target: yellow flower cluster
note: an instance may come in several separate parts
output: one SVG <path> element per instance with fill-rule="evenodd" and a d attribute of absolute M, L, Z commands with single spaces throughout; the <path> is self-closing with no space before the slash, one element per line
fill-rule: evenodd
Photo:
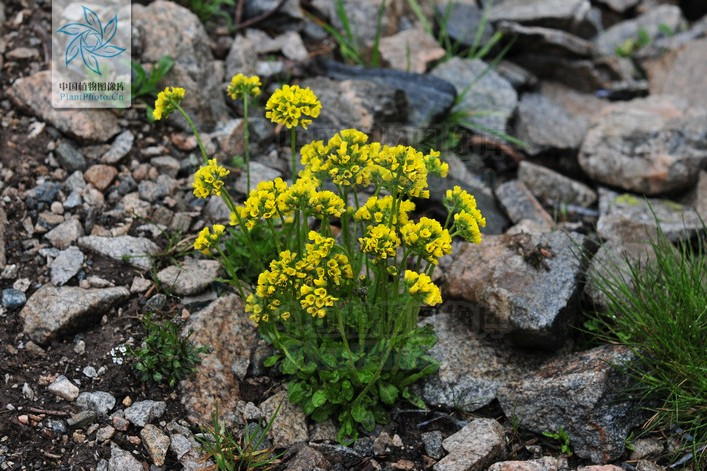
<path fill-rule="evenodd" d="M 345 255 L 332 253 L 334 239 L 322 236 L 314 231 L 310 231 L 308 238 L 312 243 L 306 244 L 304 253 L 301 259 L 298 254 L 290 251 L 281 252 L 278 259 L 271 262 L 269 269 L 260 274 L 256 291 L 247 298 L 245 310 L 250 314 L 250 319 L 257 323 L 278 319 L 287 320 L 298 306 L 314 317 L 323 318 L 338 299 L 334 294 L 343 282 L 353 278 L 353 272 L 348 259 Z M 296 299 L 293 299 L 292 293 L 296 293 Z"/>
<path fill-rule="evenodd" d="M 395 230 L 384 224 L 374 226 L 370 226 L 367 232 L 367 236 L 359 239 L 362 252 L 373 256 L 377 261 L 386 260 L 395 257 L 401 242 Z"/>
<path fill-rule="evenodd" d="M 167 87 L 159 93 L 156 100 L 153 112 L 153 117 L 155 120 L 159 120 L 163 118 L 167 118 L 172 112 L 174 112 L 183 99 L 185 94 L 185 89 L 178 87 Z"/>
<path fill-rule="evenodd" d="M 449 170 L 449 164 L 441 161 L 439 151 L 431 150 L 429 154 L 424 156 L 423 159 L 424 162 L 429 174 L 436 175 L 443 178 L 447 177 Z"/>
<path fill-rule="evenodd" d="M 429 276 L 423 273 L 418 273 L 410 270 L 406 270 L 404 276 L 404 280 L 410 294 L 414 296 L 419 296 L 425 304 L 432 306 L 436 305 L 442 302 L 442 299 L 440 289 L 434 284 Z"/>
<path fill-rule="evenodd" d="M 466 240 L 477 244 L 481 242 L 482 236 L 479 227 L 485 227 L 486 221 L 477 207 L 475 197 L 456 185 L 452 190 L 447 190 L 443 203 L 450 213 L 454 213 L 454 226 L 456 233 Z"/>
<path fill-rule="evenodd" d="M 391 223 L 395 226 L 406 224 L 409 220 L 408 212 L 415 210 L 415 205 L 412 201 L 406 200 L 400 201 L 397 210 L 397 214 L 393 214 L 393 198 L 390 196 L 379 197 L 374 196 L 370 197 L 365 204 L 356 211 L 354 216 L 356 220 L 366 222 L 372 224 Z"/>
<path fill-rule="evenodd" d="M 218 165 L 216 158 L 208 160 L 208 165 L 202 166 L 195 174 L 193 185 L 193 193 L 198 198 L 208 198 L 211 194 L 219 196 L 224 183 L 222 179 L 230 173 L 230 172 L 223 167 Z"/>
<path fill-rule="evenodd" d="M 224 234 L 225 226 L 218 224 L 213 224 L 213 234 L 207 226 L 201 230 L 194 244 L 194 248 L 200 251 L 206 255 L 210 255 L 212 248 L 216 247 L 220 238 Z"/>
<path fill-rule="evenodd" d="M 231 81 L 227 88 L 227 93 L 231 99 L 236 100 L 246 95 L 253 97 L 258 97 L 261 93 L 261 88 L 262 84 L 260 78 L 257 76 L 252 76 L 248 77 L 241 73 L 240 73 L 232 77 Z"/>
<path fill-rule="evenodd" d="M 313 119 L 318 117 L 322 106 L 316 95 L 308 87 L 303 89 L 297 85 L 285 85 L 281 88 L 276 90 L 269 99 L 266 105 L 266 117 L 275 123 L 283 124 L 289 129 L 299 126 L 306 129 Z"/>
<path fill-rule="evenodd" d="M 384 146 L 375 160 L 376 165 L 373 171 L 374 178 L 384 187 L 392 187 L 392 191 L 409 196 L 425 198 L 429 197 L 429 191 L 427 187 L 427 178 L 428 172 L 423 154 L 412 147 L 399 145 L 392 147 Z"/>
<path fill-rule="evenodd" d="M 320 218 L 331 217 L 331 216 L 340 217 L 345 209 L 345 204 L 341 197 L 330 191 L 321 191 L 316 193 L 309 199 L 309 205 L 316 215 Z"/>
<path fill-rule="evenodd" d="M 422 217 L 418 223 L 410 222 L 402 226 L 400 230 L 405 244 L 413 253 L 421 257 L 428 262 L 437 265 L 439 258 L 446 254 L 452 253 L 451 237 L 448 231 L 442 228 L 441 224 L 437 221 L 433 219 Z"/>

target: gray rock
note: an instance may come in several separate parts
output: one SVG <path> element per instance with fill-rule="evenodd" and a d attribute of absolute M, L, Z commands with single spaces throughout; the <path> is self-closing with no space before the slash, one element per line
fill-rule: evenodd
<path fill-rule="evenodd" d="M 537 85 L 538 80 L 536 76 L 527 70 L 514 63 L 507 60 L 502 60 L 496 65 L 495 70 L 513 86 L 517 90 L 533 87 Z"/>
<path fill-rule="evenodd" d="M 626 389 L 633 384 L 628 376 L 615 367 L 627 366 L 633 359 L 633 355 L 623 346 L 605 345 L 588 351 L 571 354 L 550 362 L 524 379 L 499 389 L 499 400 L 507 417 L 516 419 L 521 426 L 537 433 L 545 431 L 557 431 L 561 426 L 568 432 L 575 454 L 596 463 L 605 463 L 615 460 L 623 454 L 627 435 L 630 429 L 642 423 L 643 417 L 639 412 L 639 401 L 626 399 Z"/>
<path fill-rule="evenodd" d="M 499 132 L 506 132 L 508 123 L 516 108 L 518 101 L 517 93 L 511 84 L 481 60 L 475 59 L 462 59 L 456 57 L 439 65 L 432 70 L 432 75 L 443 79 L 453 84 L 458 94 L 465 94 L 454 110 L 467 114 L 465 121 L 473 123 L 478 126 Z M 463 125 L 474 130 L 474 126 L 467 125 Z M 492 115 L 486 114 L 492 111 Z"/>
<path fill-rule="evenodd" d="M 326 61 L 324 65 L 326 75 L 340 80 L 349 79 L 361 79 L 403 91 L 407 99 L 407 115 L 400 120 L 414 126 L 427 126 L 448 112 L 454 103 L 456 96 L 455 86 L 446 81 L 431 75 L 422 75 L 387 69 L 373 69 L 347 66 L 338 62 Z"/>
<path fill-rule="evenodd" d="M 255 54 L 269 54 L 277 52 L 281 52 L 286 58 L 296 61 L 301 61 L 307 58 L 308 52 L 304 44 L 300 35 L 295 31 L 288 31 L 273 38 L 263 31 L 251 28 L 246 30 L 246 38 L 252 43 Z"/>
<path fill-rule="evenodd" d="M 85 410 L 73 415 L 67 419 L 67 424 L 71 427 L 84 427 L 92 423 L 98 417 L 94 411 L 87 411 Z"/>
<path fill-rule="evenodd" d="M 424 445 L 425 453 L 432 458 L 436 460 L 441 459 L 444 455 L 444 450 L 442 445 L 443 439 L 442 433 L 439 431 L 433 431 L 431 432 L 425 432 L 421 434 L 421 439 Z"/>
<path fill-rule="evenodd" d="M 653 199 L 627 194 L 622 195 L 600 187 L 599 192 L 599 218 L 597 222 L 597 232 L 599 236 L 607 240 L 613 240 L 627 242 L 647 242 L 656 238 L 658 225 L 665 235 L 672 241 L 676 241 L 690 237 L 703 228 L 698 214 L 695 209 L 670 200 Z"/>
<path fill-rule="evenodd" d="M 424 74 L 429 64 L 444 57 L 446 52 L 439 44 L 436 39 L 424 30 L 420 25 L 409 29 L 404 30 L 393 35 L 381 39 L 379 46 L 380 55 L 381 59 L 388 63 L 392 68 L 403 71 Z"/>
<path fill-rule="evenodd" d="M 433 466 L 433 471 L 479 471 L 484 470 L 502 454 L 505 447 L 505 437 L 504 430 L 498 422 L 492 419 L 474 419 L 460 431 L 450 436 L 443 441 L 443 447 L 449 454 Z"/>
<path fill-rule="evenodd" d="M 180 168 L 180 162 L 173 157 L 169 156 L 162 156 L 156 157 L 150 160 L 151 165 L 157 169 L 160 174 L 164 174 L 172 178 L 176 178 L 179 172 Z"/>
<path fill-rule="evenodd" d="M 310 446 L 321 453 L 332 463 L 338 464 L 346 469 L 354 468 L 365 458 L 360 453 L 349 447 L 337 444 L 319 443 L 310 443 Z"/>
<path fill-rule="evenodd" d="M 211 423 L 211 415 L 218 404 L 221 415 L 225 417 L 236 411 L 239 400 L 240 381 L 230 366 L 236 363 L 240 364 L 249 361 L 252 349 L 257 341 L 255 328 L 245 314 L 242 302 L 237 295 L 229 295 L 218 299 L 202 310 L 192 314 L 184 328 L 185 333 L 190 330 L 194 332 L 191 338 L 195 345 L 206 345 L 214 350 L 203 356 L 195 374 L 180 383 L 181 398 L 187 413 L 187 417 L 192 423 L 205 425 Z"/>
<path fill-rule="evenodd" d="M 487 319 L 474 304 L 447 300 L 447 304 L 453 312 L 439 314 L 425 319 L 420 323 L 432 325 L 439 339 L 437 344 L 430 350 L 430 355 L 438 361 L 440 366 L 438 372 L 424 380 L 421 395 L 428 406 L 439 406 L 470 413 L 489 404 L 495 399 L 497 390 L 501 385 L 522 378 L 527 371 L 536 367 L 546 358 L 546 354 L 533 354 L 510 347 L 498 339 L 504 332 L 496 319 Z M 480 332 L 483 327 L 487 332 Z"/>
<path fill-rule="evenodd" d="M 693 106 L 707 108 L 707 96 L 704 92 L 704 79 L 707 74 L 707 38 L 688 41 L 681 47 L 651 60 L 642 61 L 642 65 L 648 76 L 651 94 L 670 94 L 678 96 L 686 100 Z"/>
<path fill-rule="evenodd" d="M 73 246 L 63 251 L 51 262 L 51 281 L 53 285 L 60 286 L 66 283 L 78 273 L 82 266 L 84 261 L 84 255 L 78 248 Z"/>
<path fill-rule="evenodd" d="M 560 103 L 541 93 L 526 93 L 522 97 L 518 107 L 518 117 L 516 122 L 514 135 L 527 144 L 527 152 L 531 155 L 535 155 L 549 151 L 576 151 L 581 145 L 589 126 L 589 120 L 582 116 L 575 116 Z"/>
<path fill-rule="evenodd" d="M 279 4 L 279 0 L 249 0 L 245 2 L 245 9 L 244 13 L 247 18 L 251 18 L 257 16 L 270 12 Z M 278 12 L 293 18 L 300 19 L 304 18 L 299 0 L 286 0 Z"/>
<path fill-rule="evenodd" d="M 133 30 L 137 29 L 141 51 L 141 62 L 158 62 L 162 56 L 168 55 L 174 59 L 175 64 L 165 78 L 165 83 L 178 84 L 187 90 L 183 105 L 188 110 L 198 129 L 206 132 L 227 115 L 222 84 L 224 71 L 222 63 L 215 61 L 209 44 L 210 39 L 198 17 L 188 9 L 172 2 L 159 0 L 146 6 L 135 5 L 132 12 Z M 186 130 L 188 125 L 178 112 L 172 122 Z M 157 24 L 163 25 L 158 28 L 153 27 Z"/>
<path fill-rule="evenodd" d="M 153 242 L 147 239 L 130 236 L 107 237 L 95 236 L 87 236 L 79 238 L 78 243 L 81 248 L 87 250 L 109 257 L 117 261 L 123 261 L 125 257 L 128 263 L 138 268 L 147 270 L 153 265 L 150 256 L 159 252 L 159 247 Z"/>
<path fill-rule="evenodd" d="M 5 244 L 5 229 L 7 226 L 7 218 L 4 209 L 0 206 L 0 267 L 5 267 L 7 260 L 6 261 Z"/>
<path fill-rule="evenodd" d="M 250 166 L 250 186 L 251 190 L 256 188 L 258 184 L 262 182 L 274 180 L 275 178 L 282 177 L 282 174 L 277 170 L 271 168 L 256 161 L 251 161 Z M 245 170 L 239 176 L 236 181 L 235 186 L 235 190 L 243 194 L 248 194 L 247 187 L 247 176 Z"/>
<path fill-rule="evenodd" d="M 447 273 L 446 289 L 450 297 L 476 303 L 485 317 L 485 322 L 492 326 L 495 333 L 508 334 L 516 344 L 535 346 L 541 348 L 554 348 L 563 340 L 571 311 L 571 304 L 577 291 L 581 270 L 578 254 L 584 241 L 584 236 L 575 233 L 549 232 L 536 237 L 530 234 L 486 236 L 481 245 L 463 244 Z"/>
<path fill-rule="evenodd" d="M 631 452 L 629 460 L 642 460 L 648 458 L 657 458 L 664 454 L 665 450 L 665 443 L 659 439 L 653 438 L 639 438 L 631 442 Z"/>
<path fill-rule="evenodd" d="M 74 333 L 84 326 L 100 319 L 101 315 L 129 296 L 129 292 L 126 288 L 85 289 L 74 287 L 54 287 L 50 285 L 44 285 L 32 295 L 20 313 L 23 324 L 23 332 L 29 336 L 33 341 L 41 345 L 45 345 L 55 338 Z"/>
<path fill-rule="evenodd" d="M 156 276 L 166 288 L 181 296 L 198 294 L 203 291 L 211 285 L 218 275 L 220 271 L 220 262 L 213 260 L 194 260 L 190 259 L 182 262 L 180 266 L 170 266 L 159 272 Z"/>
<path fill-rule="evenodd" d="M 17 309 L 21 307 L 25 304 L 27 299 L 25 293 L 17 289 L 12 288 L 8 288 L 3 290 L 2 295 L 2 306 L 7 309 Z"/>
<path fill-rule="evenodd" d="M 70 402 L 74 401 L 79 395 L 79 388 L 75 385 L 67 378 L 63 375 L 59 375 L 47 388 L 50 392 L 59 397 Z"/>
<path fill-rule="evenodd" d="M 490 468 L 489 466 L 488 471 L 546 471 L 550 470 L 559 471 L 568 471 L 567 463 L 565 458 L 558 458 L 547 456 L 538 459 L 526 461 L 505 461 L 494 463 Z"/>
<path fill-rule="evenodd" d="M 240 34 L 235 37 L 225 61 L 226 78 L 230 81 L 230 77 L 240 73 L 247 75 L 251 75 L 256 74 L 257 68 L 257 59 L 256 46 L 252 39 Z"/>
<path fill-rule="evenodd" d="M 707 161 L 707 110 L 690 109 L 687 102 L 679 98 L 665 95 L 656 95 L 643 99 L 637 99 L 627 102 L 614 104 L 607 108 L 596 118 L 586 136 L 578 158 L 582 169 L 596 181 L 631 191 L 653 195 L 684 189 L 695 183 L 702 163 Z"/>
<path fill-rule="evenodd" d="M 504 0 L 493 3 L 488 15 L 488 19 L 493 22 L 503 20 L 512 21 L 526 25 L 532 25 L 565 30 L 574 32 L 584 37 L 591 37 L 597 30 L 591 17 L 591 6 L 589 0 Z"/>
<path fill-rule="evenodd" d="M 84 234 L 83 228 L 80 222 L 76 219 L 70 219 L 60 224 L 46 234 L 45 236 L 53 246 L 59 249 L 66 249 L 75 241 Z"/>
<path fill-rule="evenodd" d="M 132 148 L 134 140 L 134 134 L 129 130 L 125 130 L 115 138 L 110 148 L 101 158 L 101 162 L 108 164 L 117 164 Z"/>
<path fill-rule="evenodd" d="M 64 208 L 70 210 L 75 208 L 81 205 L 83 200 L 79 192 L 71 192 L 63 204 Z"/>
<path fill-rule="evenodd" d="M 675 5 L 661 5 L 636 18 L 624 21 L 613 26 L 604 31 L 597 36 L 594 41 L 597 49 L 600 53 L 607 55 L 614 55 L 617 47 L 621 46 L 626 40 L 636 40 L 641 30 L 645 31 L 649 37 L 654 38 L 660 34 L 661 25 L 665 25 L 673 31 L 677 31 L 685 22 L 679 7 Z"/>
<path fill-rule="evenodd" d="M 601 3 L 604 4 L 613 10 L 618 13 L 622 13 L 629 9 L 634 7 L 639 4 L 642 0 L 597 0 Z"/>
<path fill-rule="evenodd" d="M 57 146 L 55 152 L 55 156 L 61 167 L 69 172 L 73 172 L 78 170 L 82 171 L 86 169 L 87 163 L 85 157 L 72 145 L 65 141 L 61 141 Z"/>
<path fill-rule="evenodd" d="M 111 456 L 108 465 L 108 471 L 144 471 L 144 469 L 141 462 L 136 459 L 131 453 L 123 450 L 113 442 L 111 442 Z"/>
<path fill-rule="evenodd" d="M 306 445 L 301 445 L 294 457 L 290 459 L 287 463 L 286 471 L 298 471 L 323 470 L 330 469 L 331 465 L 321 453 L 313 448 Z"/>
<path fill-rule="evenodd" d="M 546 54 L 564 57 L 581 58 L 589 58 L 593 56 L 595 52 L 594 46 L 591 42 L 561 30 L 534 26 L 524 26 L 514 22 L 502 21 L 497 26 L 498 30 L 508 35 L 518 37 L 518 43 L 516 47 L 516 52 L 529 51 L 534 52 L 541 51 Z"/>
<path fill-rule="evenodd" d="M 496 196 L 501 206 L 506 212 L 512 222 L 517 223 L 524 219 L 530 220 L 545 228 L 549 231 L 553 225 L 552 217 L 544 210 L 542 206 L 524 184 L 518 180 L 512 180 L 498 186 L 495 191 Z"/>
<path fill-rule="evenodd" d="M 643 267 L 647 262 L 655 260 L 655 254 L 650 244 L 641 242 L 626 242 L 618 240 L 609 240 L 600 247 L 592 259 L 587 272 L 587 281 L 585 285 L 584 292 L 588 298 L 597 309 L 604 309 L 609 306 L 610 300 L 601 287 L 609 287 L 618 282 L 624 282 L 629 286 L 633 286 L 629 265 L 635 266 L 639 264 Z"/>
<path fill-rule="evenodd" d="M 110 110 L 90 109 L 86 110 L 80 109 L 53 109 L 49 94 L 37 93 L 37 90 L 51 90 L 51 71 L 45 70 L 30 76 L 17 79 L 8 90 L 8 95 L 15 104 L 51 124 L 61 132 L 81 140 L 97 142 L 105 142 L 121 131 L 117 118 Z"/>
<path fill-rule="evenodd" d="M 162 174 L 157 177 L 156 181 L 146 180 L 139 181 L 138 189 L 139 195 L 144 200 L 151 202 L 155 202 L 164 198 L 172 193 L 177 184 L 173 178 L 167 175 Z"/>
<path fill-rule="evenodd" d="M 295 405 L 290 402 L 286 391 L 281 391 L 261 403 L 259 407 L 268 420 L 272 417 L 279 405 L 280 407 L 279 412 L 273 423 L 273 425 L 267 436 L 273 441 L 274 448 L 287 448 L 299 442 L 307 441 L 308 435 L 306 420 L 305 416 L 301 408 Z"/>
<path fill-rule="evenodd" d="M 146 424 L 140 433 L 140 436 L 151 460 L 156 466 L 160 466 L 164 465 L 166 455 L 170 445 L 170 438 L 159 428 L 151 424 Z"/>
<path fill-rule="evenodd" d="M 475 3 L 470 3 L 455 1 L 447 1 L 445 2 L 435 2 L 436 17 L 445 22 L 446 32 L 452 40 L 459 44 L 469 47 L 473 46 L 475 42 L 477 32 L 483 20 L 483 11 L 477 7 Z M 490 23 L 486 20 L 479 44 L 486 44 L 491 38 L 494 32 Z"/>
<path fill-rule="evenodd" d="M 64 182 L 64 186 L 67 191 L 75 192 L 79 192 L 83 191 L 86 187 L 86 183 L 83 175 L 83 171 L 77 170 L 72 173 Z"/>
<path fill-rule="evenodd" d="M 590 206 L 596 202 L 597 198 L 597 193 L 586 185 L 568 178 L 561 174 L 540 165 L 534 164 L 527 161 L 521 161 L 518 172 L 518 178 L 531 192 L 535 196 L 544 203 L 556 206 L 559 204 L 568 204 L 586 207 Z"/>
<path fill-rule="evenodd" d="M 112 426 L 108 425 L 98 429 L 96 433 L 96 438 L 97 442 L 102 443 L 112 439 L 115 433 L 115 429 Z"/>
<path fill-rule="evenodd" d="M 306 135 L 306 140 L 317 139 L 327 139 L 340 129 L 354 128 L 368 134 L 375 128 L 380 128 L 384 122 L 402 121 L 401 117 L 405 115 L 404 95 L 393 88 L 365 80 L 350 80 L 336 81 L 323 77 L 318 77 L 305 80 L 301 83 L 301 87 L 310 87 L 322 103 L 322 108 L 320 116 L 312 122 L 306 133 L 301 133 L 302 138 Z"/>
<path fill-rule="evenodd" d="M 80 394 L 76 402 L 77 405 L 85 410 L 91 410 L 102 416 L 108 415 L 106 414 L 115 407 L 116 401 L 115 397 L 108 392 L 100 391 L 93 391 L 91 392 L 85 392 Z"/>
<path fill-rule="evenodd" d="M 143 427 L 154 420 L 158 419 L 163 415 L 166 410 L 166 403 L 163 401 L 143 400 L 133 404 L 124 410 L 125 418 L 128 420 L 134 425 L 138 427 Z"/>

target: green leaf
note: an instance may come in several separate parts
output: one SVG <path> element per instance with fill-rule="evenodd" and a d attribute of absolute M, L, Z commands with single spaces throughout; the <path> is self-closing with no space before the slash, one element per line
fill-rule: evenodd
<path fill-rule="evenodd" d="M 408 387 L 403 390 L 402 396 L 409 402 L 413 405 L 421 409 L 425 409 L 426 406 L 423 400 L 418 396 L 410 391 Z"/>
<path fill-rule="evenodd" d="M 370 383 L 373 379 L 374 377 L 374 373 L 368 370 L 360 370 L 362 371 L 357 371 L 356 374 L 358 381 L 362 384 L 366 384 Z"/>
<path fill-rule="evenodd" d="M 354 405 L 351 410 L 351 415 L 354 420 L 360 424 L 367 430 L 372 430 L 375 426 L 375 418 L 373 412 L 360 402 Z"/>
<path fill-rule="evenodd" d="M 308 384 L 302 381 L 293 380 L 288 383 L 288 392 L 290 400 L 294 403 L 297 404 L 307 399 L 311 391 Z"/>
<path fill-rule="evenodd" d="M 394 404 L 397 399 L 399 392 L 398 388 L 391 384 L 379 383 L 379 393 L 381 401 L 385 404 L 390 405 Z"/>
<path fill-rule="evenodd" d="M 327 396 L 326 392 L 322 389 L 319 389 L 313 394 L 312 399 L 312 403 L 315 407 L 319 407 L 325 404 L 327 400 Z"/>
<path fill-rule="evenodd" d="M 266 367 L 270 367 L 274 366 L 277 362 L 281 358 L 280 355 L 273 355 L 268 357 L 263 361 L 263 365 Z"/>
<path fill-rule="evenodd" d="M 298 370 L 297 366 L 291 359 L 286 357 L 281 363 L 280 366 L 280 370 L 283 374 L 288 375 L 292 375 L 296 374 Z"/>

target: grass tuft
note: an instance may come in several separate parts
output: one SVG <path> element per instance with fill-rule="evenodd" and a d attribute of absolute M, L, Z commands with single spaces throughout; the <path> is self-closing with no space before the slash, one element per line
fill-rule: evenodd
<path fill-rule="evenodd" d="M 593 320 L 601 340 L 625 345 L 633 351 L 640 362 L 628 372 L 636 378 L 648 408 L 653 415 L 644 427 L 648 431 L 658 431 L 679 437 L 683 446 L 679 452 L 687 454 L 700 470 L 707 462 L 706 446 L 707 442 L 707 263 L 705 229 L 694 242 L 683 241 L 674 246 L 660 229 L 650 244 L 656 259 L 645 263 L 627 261 L 630 281 L 626 280 L 617 269 L 609 270 L 609 274 L 597 274 L 592 280 L 608 299 L 608 309 Z"/>

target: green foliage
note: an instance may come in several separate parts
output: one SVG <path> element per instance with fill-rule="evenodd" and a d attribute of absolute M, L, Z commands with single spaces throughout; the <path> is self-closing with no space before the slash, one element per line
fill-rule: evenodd
<path fill-rule="evenodd" d="M 340 52 L 343 58 L 358 65 L 374 67 L 378 67 L 380 54 L 379 49 L 379 45 L 382 32 L 382 22 L 386 7 L 387 0 L 383 0 L 378 9 L 376 20 L 376 33 L 372 47 L 370 61 L 366 56 L 364 48 L 360 43 L 360 39 L 355 36 L 350 23 L 344 0 L 334 0 L 335 10 L 336 15 L 344 31 L 340 31 L 333 26 L 320 19 L 310 15 L 308 16 L 313 20 L 329 34 L 338 43 Z"/>
<path fill-rule="evenodd" d="M 225 20 L 228 26 L 231 28 L 233 27 L 233 20 L 229 11 L 231 8 L 223 8 L 226 7 L 235 7 L 235 0 L 177 0 L 178 3 L 189 9 L 204 23 L 217 18 Z"/>
<path fill-rule="evenodd" d="M 225 239 L 223 260 L 225 268 L 231 280 L 241 279 L 251 283 L 255 283 L 259 274 L 278 254 L 277 248 L 278 242 L 283 243 L 282 233 L 278 233 L 279 241 L 275 240 L 267 226 L 263 223 L 257 223 L 247 236 L 240 227 L 232 228 L 229 232 L 231 237 Z M 249 245 L 248 240 L 253 241 Z"/>
<path fill-rule="evenodd" d="M 570 438 L 568 434 L 563 427 L 560 427 L 557 432 L 552 432 L 546 431 L 541 434 L 544 436 L 550 438 L 558 442 L 560 449 L 561 453 L 568 456 L 572 456 L 572 451 L 570 443 Z"/>
<path fill-rule="evenodd" d="M 703 227 L 702 232 L 693 243 L 683 241 L 674 246 L 660 229 L 651 242 L 655 260 L 641 263 L 626 260 L 630 282 L 626 281 L 614 263 L 608 275 L 596 274 L 593 281 L 609 300 L 607 311 L 596 316 L 594 320 L 598 326 L 597 335 L 600 339 L 614 343 L 619 342 L 629 347 L 639 360 L 628 372 L 638 381 L 640 392 L 654 415 L 647 425 L 647 430 L 660 430 L 667 434 L 676 427 L 685 431 L 686 446 L 691 447 L 696 459 L 700 458 L 698 450 L 702 449 L 701 461 L 704 465 L 704 450 L 707 443 L 707 365 L 705 354 L 707 350 L 707 261 L 705 250 L 707 227 Z"/>
<path fill-rule="evenodd" d="M 151 104 L 157 96 L 159 92 L 158 84 L 171 69 L 174 65 L 173 59 L 168 56 L 164 56 L 150 69 L 149 75 L 140 63 L 134 60 L 131 61 L 133 76 L 131 87 L 131 92 L 133 100 L 139 99 L 146 105 L 146 115 L 150 123 L 154 121 L 152 114 L 153 109 Z"/>
<path fill-rule="evenodd" d="M 180 336 L 180 325 L 170 320 L 160 323 L 153 321 L 151 314 L 147 313 L 143 317 L 142 322 L 145 333 L 145 337 L 141 345 L 137 348 L 129 347 L 128 356 L 133 358 L 135 368 L 139 374 L 141 381 L 146 382 L 166 383 L 173 388 L 177 383 L 195 370 L 200 361 L 199 354 L 209 352 L 206 347 L 196 347 L 189 339 L 191 332 L 186 336 Z"/>
<path fill-rule="evenodd" d="M 429 2 L 428 8 L 435 12 L 435 21 L 438 26 L 437 33 L 425 14 L 422 6 L 418 0 L 408 0 L 408 4 L 425 31 L 436 39 L 446 52 L 444 60 L 447 60 L 455 56 L 459 56 L 471 59 L 484 59 L 503 37 L 502 32 L 495 32 L 487 42 L 483 44 L 483 34 L 488 24 L 488 13 L 493 4 L 491 0 L 485 3 L 482 12 L 482 17 L 475 31 L 470 31 L 469 39 L 473 36 L 472 46 L 465 46 L 451 37 L 447 27 L 455 1 L 451 0 L 446 3 L 445 10 L 441 14 L 436 12 L 435 2 Z"/>
<path fill-rule="evenodd" d="M 218 407 L 213 414 L 213 426 L 209 429 L 204 430 L 205 436 L 197 436 L 205 455 L 203 461 L 210 459 L 214 461 L 215 465 L 203 469 L 203 471 L 243 471 L 257 469 L 269 470 L 279 463 L 279 459 L 285 452 L 273 456 L 273 450 L 263 446 L 265 438 L 278 414 L 281 406 L 279 405 L 264 427 L 257 426 L 253 427 L 246 426 L 240 434 L 235 434 L 225 426 L 219 422 L 219 416 Z"/>

